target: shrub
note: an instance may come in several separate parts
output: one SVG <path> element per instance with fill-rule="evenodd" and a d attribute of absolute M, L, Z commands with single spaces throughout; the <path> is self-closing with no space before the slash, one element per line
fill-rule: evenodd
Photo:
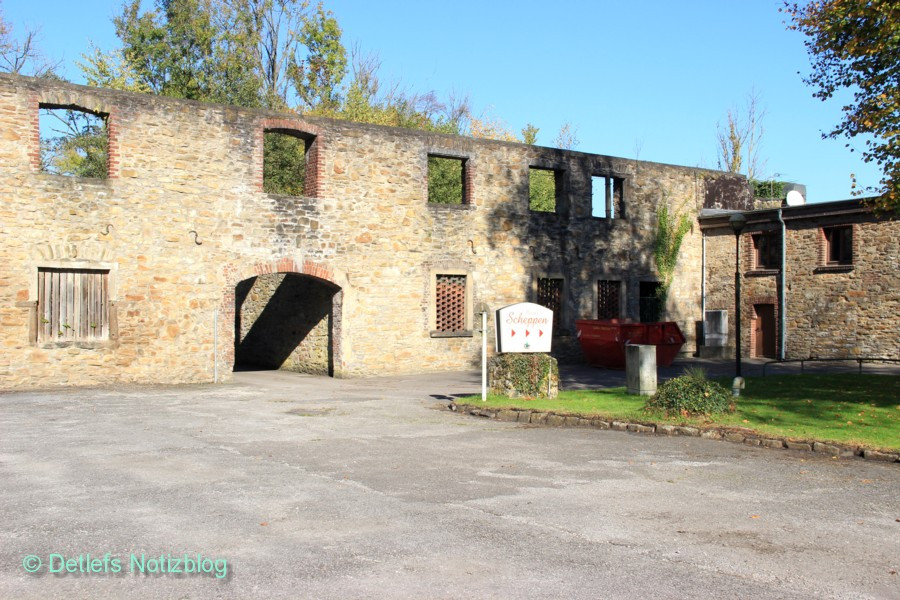
<path fill-rule="evenodd" d="M 663 411 L 670 415 L 675 414 L 684 416 L 720 413 L 734 410 L 728 390 L 720 384 L 706 379 L 706 374 L 701 369 L 665 382 L 658 387 L 657 393 L 646 402 L 645 409 Z"/>

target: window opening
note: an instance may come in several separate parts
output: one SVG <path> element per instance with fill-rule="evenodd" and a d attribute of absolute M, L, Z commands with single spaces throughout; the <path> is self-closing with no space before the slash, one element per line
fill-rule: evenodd
<path fill-rule="evenodd" d="M 108 178 L 108 115 L 89 111 L 72 106 L 61 106 L 46 104 L 39 104 L 39 115 L 40 163 L 42 171 L 52 174 L 93 178 Z"/>
<path fill-rule="evenodd" d="M 826 264 L 831 265 L 847 265 L 852 264 L 852 226 L 842 226 L 840 227 L 832 227 L 823 229 L 826 242 Z"/>
<path fill-rule="evenodd" d="M 779 268 L 779 260 L 780 250 L 777 235 L 766 233 L 764 234 L 757 234 L 752 237 L 754 248 L 754 268 L 759 269 L 775 269 Z"/>
<path fill-rule="evenodd" d="M 640 322 L 658 322 L 662 313 L 662 307 L 659 294 L 662 285 L 658 282 L 641 281 L 639 285 L 639 318 Z"/>
<path fill-rule="evenodd" d="M 263 189 L 265 193 L 294 196 L 301 196 L 308 195 L 305 190 L 306 181 L 307 155 L 312 142 L 311 138 L 303 137 L 294 132 L 275 130 L 266 130 L 263 135 Z"/>
<path fill-rule="evenodd" d="M 562 171 L 534 167 L 529 168 L 529 207 L 531 211 L 538 212 L 556 212 L 558 195 L 561 187 L 561 177 Z"/>
<path fill-rule="evenodd" d="M 465 184 L 465 159 L 444 157 L 428 155 L 428 202 L 438 204 L 454 204 L 458 205 L 467 203 L 467 192 Z"/>
<path fill-rule="evenodd" d="M 592 176 L 591 180 L 592 186 L 592 216 L 596 218 L 605 218 L 610 219 L 617 218 L 621 218 L 622 212 L 622 204 L 624 189 L 624 179 L 616 177 L 606 176 Z"/>

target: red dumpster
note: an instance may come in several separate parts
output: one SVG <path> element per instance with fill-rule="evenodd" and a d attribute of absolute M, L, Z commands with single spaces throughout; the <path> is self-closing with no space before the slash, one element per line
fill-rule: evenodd
<path fill-rule="evenodd" d="M 644 344 L 657 346 L 657 366 L 670 366 L 686 341 L 676 322 L 640 323 L 623 323 L 618 320 L 576 320 L 577 336 L 588 363 L 593 366 L 616 369 L 625 369 L 625 344 Z"/>

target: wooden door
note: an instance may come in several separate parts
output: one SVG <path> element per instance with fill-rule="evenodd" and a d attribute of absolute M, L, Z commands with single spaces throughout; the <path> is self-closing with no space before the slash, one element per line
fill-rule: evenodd
<path fill-rule="evenodd" d="M 776 340 L 775 309 L 774 304 L 757 304 L 753 306 L 755 311 L 754 325 L 755 341 L 754 352 L 754 356 L 761 357 L 776 358 Z"/>

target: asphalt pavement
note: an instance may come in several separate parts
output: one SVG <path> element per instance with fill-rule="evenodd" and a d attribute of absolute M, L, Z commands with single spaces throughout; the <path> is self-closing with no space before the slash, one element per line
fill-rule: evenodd
<path fill-rule="evenodd" d="M 235 384 L 74 389 L 0 394 L 0 598 L 464 598 L 900 598 L 900 469 L 897 465 L 784 450 L 771 450 L 697 438 L 652 436 L 588 429 L 552 429 L 468 417 L 445 410 L 448 398 L 480 389 L 478 373 L 336 380 L 278 372 L 238 372 Z M 621 375 L 566 368 L 562 370 L 565 386 L 614 384 Z"/>

